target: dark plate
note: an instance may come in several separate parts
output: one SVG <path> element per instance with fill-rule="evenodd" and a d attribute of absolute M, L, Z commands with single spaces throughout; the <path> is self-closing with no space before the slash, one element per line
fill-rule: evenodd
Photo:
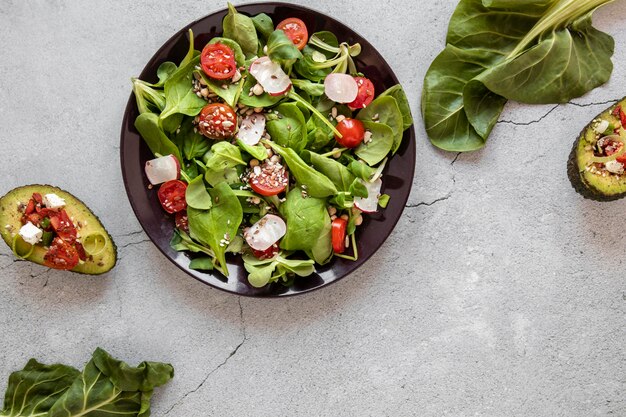
<path fill-rule="evenodd" d="M 163 254 L 184 271 L 193 277 L 216 288 L 239 295 L 259 297 L 278 297 L 300 294 L 317 289 L 339 280 L 352 272 L 367 261 L 384 242 L 400 218 L 411 188 L 415 164 L 415 134 L 412 127 L 405 132 L 404 141 L 398 152 L 388 163 L 384 173 L 383 191 L 392 197 L 387 208 L 378 213 L 364 216 L 365 220 L 357 232 L 359 259 L 355 262 L 337 259 L 322 267 L 317 266 L 317 273 L 309 277 L 296 279 L 294 285 L 288 288 L 276 283 L 258 290 L 247 283 L 247 275 L 240 257 L 231 256 L 228 260 L 230 276 L 226 278 L 217 273 L 202 273 L 188 268 L 189 258 L 183 253 L 179 253 L 170 248 L 169 243 L 174 229 L 173 218 L 163 211 L 157 197 L 157 189 L 148 190 L 144 170 L 145 161 L 154 158 L 133 125 L 138 113 L 134 97 L 131 93 L 126 109 L 121 130 L 121 163 L 124 182 L 131 205 L 143 229 Z M 331 17 L 303 7 L 284 3 L 269 2 L 236 6 L 238 11 L 246 14 L 253 15 L 263 12 L 271 16 L 275 23 L 292 16 L 302 18 L 311 33 L 327 29 L 335 33 L 340 41 L 346 41 L 351 44 L 358 42 L 362 47 L 362 51 L 355 61 L 358 69 L 374 82 L 378 93 L 399 82 L 390 67 L 369 42 L 349 28 Z M 224 9 L 198 20 L 183 28 L 164 44 L 146 65 L 139 78 L 156 83 L 156 70 L 163 61 L 181 62 L 188 48 L 187 32 L 190 27 L 195 35 L 196 45 L 201 46 L 221 33 L 221 21 L 228 11 Z"/>

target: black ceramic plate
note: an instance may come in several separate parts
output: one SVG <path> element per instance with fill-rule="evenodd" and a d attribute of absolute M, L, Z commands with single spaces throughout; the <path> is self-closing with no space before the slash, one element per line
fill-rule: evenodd
<path fill-rule="evenodd" d="M 148 189 L 144 171 L 145 161 L 154 158 L 133 125 L 138 113 L 134 97 L 131 93 L 126 109 L 121 130 L 121 165 L 126 190 L 133 209 L 145 232 L 166 257 L 191 276 L 213 287 L 244 296 L 275 297 L 300 294 L 317 289 L 337 281 L 354 271 L 371 257 L 389 235 L 399 219 L 410 192 L 415 164 L 415 134 L 412 127 L 405 132 L 404 142 L 398 152 L 388 163 L 383 176 L 383 191 L 391 196 L 389 207 L 372 215 L 366 215 L 364 223 L 357 231 L 359 259 L 355 262 L 337 258 L 327 265 L 317 268 L 317 274 L 303 278 L 298 277 L 290 288 L 275 283 L 258 290 L 247 283 L 247 275 L 240 257 L 232 256 L 228 259 L 230 276 L 226 278 L 217 273 L 204 273 L 189 269 L 189 258 L 184 254 L 175 251 L 168 246 L 174 230 L 173 218 L 163 211 L 157 197 L 157 189 Z M 262 12 L 268 14 L 276 24 L 285 18 L 295 16 L 306 22 L 310 34 L 324 29 L 334 32 L 340 41 L 362 44 L 362 51 L 355 61 L 358 69 L 374 82 L 378 94 L 398 82 L 390 67 L 368 41 L 343 24 L 330 17 L 304 7 L 282 3 L 269 2 L 237 6 L 237 10 L 245 14 L 254 15 Z M 228 12 L 224 9 L 198 20 L 183 28 L 163 45 L 155 54 L 142 71 L 139 79 L 156 82 L 156 69 L 164 61 L 180 62 L 188 49 L 187 31 L 191 28 L 195 36 L 196 47 L 200 48 L 212 38 L 221 34 L 222 19 Z"/>

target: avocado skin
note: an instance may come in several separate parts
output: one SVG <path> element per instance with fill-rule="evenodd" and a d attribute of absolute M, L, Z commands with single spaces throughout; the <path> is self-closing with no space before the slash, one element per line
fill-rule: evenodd
<path fill-rule="evenodd" d="M 586 199 L 602 202 L 606 202 L 618 200 L 626 197 L 626 192 L 618 194 L 607 194 L 598 189 L 585 181 L 581 173 L 577 160 L 577 149 L 580 141 L 584 139 L 587 132 L 592 127 L 592 121 L 589 124 L 585 126 L 575 141 L 572 147 L 567 164 L 567 173 L 571 184 L 575 191 Z M 621 100 L 596 116 L 594 119 L 598 118 L 603 115 L 606 111 L 614 108 L 618 105 L 622 105 L 626 104 L 626 97 Z"/>
<path fill-rule="evenodd" d="M 105 266 L 89 272 L 73 269 L 69 271 L 79 274 L 92 275 L 101 275 L 113 269 L 117 263 L 118 258 L 117 253 L 117 247 L 111 236 L 105 228 L 100 220 L 84 202 L 71 193 L 58 187 L 46 184 L 31 184 L 14 188 L 6 193 L 4 196 L 0 197 L 0 203 L 4 203 L 9 199 L 13 199 L 13 201 L 9 200 L 5 207 L 16 207 L 20 201 L 12 198 L 19 196 L 21 191 L 26 191 L 29 193 L 38 192 L 45 194 L 50 192 L 67 194 L 73 198 L 77 204 L 81 205 L 98 223 L 97 229 L 107 237 L 112 247 L 105 250 L 113 256 L 113 261 L 109 266 Z M 1 230 L 2 238 L 10 248 L 12 243 L 9 238 L 9 234 Z M 42 265 L 43 263 L 32 259 L 25 259 L 29 261 Z M 0 204 L 0 208 L 4 209 L 5 204 Z M 0 219 L 4 213 L 0 211 Z M 5 225 L 0 225 L 1 228 Z"/>

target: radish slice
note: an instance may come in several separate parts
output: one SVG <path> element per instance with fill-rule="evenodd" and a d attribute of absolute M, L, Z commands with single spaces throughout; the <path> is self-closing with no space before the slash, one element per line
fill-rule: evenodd
<path fill-rule="evenodd" d="M 180 165 L 177 158 L 171 154 L 166 156 L 160 157 L 146 162 L 145 167 L 145 172 L 148 179 L 152 185 L 157 185 L 172 180 L 178 179 L 180 174 Z"/>
<path fill-rule="evenodd" d="M 262 251 L 266 250 L 283 237 L 286 233 L 287 228 L 285 223 L 282 218 L 272 214 L 267 214 L 248 229 L 248 230 L 244 235 L 245 240 L 252 249 Z"/>
<path fill-rule="evenodd" d="M 350 103 L 354 101 L 358 94 L 358 86 L 356 80 L 351 76 L 347 74 L 332 73 L 327 76 L 324 81 L 325 93 L 328 98 L 337 103 Z"/>
<path fill-rule="evenodd" d="M 368 192 L 368 198 L 354 197 L 354 203 L 355 207 L 364 212 L 371 213 L 376 212 L 378 207 L 378 200 L 380 195 L 382 184 L 382 179 L 379 178 L 373 182 L 367 182 L 360 180 L 363 185 L 367 188 Z"/>
<path fill-rule="evenodd" d="M 291 81 L 288 75 L 284 72 L 279 64 L 271 61 L 269 57 L 266 56 L 259 58 L 252 63 L 249 71 L 268 94 L 276 96 L 283 94 L 291 88 Z"/>
<path fill-rule="evenodd" d="M 265 130 L 266 120 L 265 116 L 261 114 L 256 113 L 243 118 L 237 137 L 244 143 L 251 146 L 258 144 L 263 135 Z"/>

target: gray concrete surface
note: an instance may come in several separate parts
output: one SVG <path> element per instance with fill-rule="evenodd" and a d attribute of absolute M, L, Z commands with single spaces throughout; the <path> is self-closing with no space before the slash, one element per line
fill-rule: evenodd
<path fill-rule="evenodd" d="M 624 271 L 626 201 L 603 204 L 585 201 L 571 190 L 564 167 L 574 137 L 588 120 L 626 92 L 626 1 L 608 5 L 596 14 L 596 25 L 612 34 L 617 42 L 614 75 L 608 84 L 564 106 L 508 105 L 484 151 L 459 155 L 437 151 L 427 141 L 418 109 L 422 80 L 429 63 L 443 46 L 446 24 L 456 2 L 330 1 L 295 1 L 334 15 L 367 37 L 395 69 L 411 100 L 416 122 L 418 161 L 412 194 L 404 215 L 389 240 L 363 269 L 333 286 L 310 295 L 277 301 L 242 299 L 207 287 L 184 275 L 160 255 L 141 230 L 127 202 L 119 167 L 119 132 L 123 110 L 130 91 L 129 77 L 137 74 L 156 49 L 184 24 L 224 6 L 221 1 L 152 1 L 4 0 L 0 9 L 0 110 L 2 155 L 0 193 L 25 183 L 53 183 L 76 193 L 98 213 L 118 243 L 121 259 L 115 271 L 97 279 L 72 275 L 13 260 L 7 247 L 0 246 L 0 390 L 4 390 L 9 372 L 22 367 L 29 357 L 82 366 L 97 345 L 132 363 L 147 359 L 172 362 L 177 377 L 154 396 L 153 416 L 626 416 L 626 364 L 624 355 L 626 298 Z"/>

